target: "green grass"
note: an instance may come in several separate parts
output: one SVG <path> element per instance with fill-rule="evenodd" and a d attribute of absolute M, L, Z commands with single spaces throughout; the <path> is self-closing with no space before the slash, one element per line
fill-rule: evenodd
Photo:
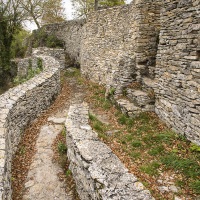
<path fill-rule="evenodd" d="M 58 145 L 58 150 L 60 154 L 65 154 L 67 152 L 67 148 L 66 144 L 65 144 L 61 142 L 59 142 Z"/>
<path fill-rule="evenodd" d="M 194 160 L 190 158 L 181 158 L 174 153 L 169 153 L 169 154 L 162 157 L 161 158 L 161 162 L 167 167 L 165 168 L 174 169 L 176 171 L 178 171 L 184 174 L 184 176 L 188 178 L 195 179 L 199 177 L 200 175 L 200 167 L 198 163 Z"/>
<path fill-rule="evenodd" d="M 190 184 L 190 187 L 197 193 L 195 194 L 200 194 L 200 180 L 197 180 L 193 182 Z"/>
<path fill-rule="evenodd" d="M 77 78 L 81 76 L 81 73 L 79 69 L 73 68 L 73 70 L 69 70 L 65 71 L 64 76 L 69 77 L 77 77 Z"/>
<path fill-rule="evenodd" d="M 163 145 L 159 145 L 155 147 L 152 147 L 148 152 L 149 155 L 154 156 L 161 155 L 162 154 L 164 150 L 164 146 Z"/>
<path fill-rule="evenodd" d="M 136 141 L 131 142 L 131 146 L 134 147 L 141 147 L 142 146 L 142 142 L 138 140 L 134 140 Z"/>
<path fill-rule="evenodd" d="M 89 112 L 89 117 L 92 128 L 97 132 L 99 137 L 105 140 L 107 140 L 108 136 L 107 137 L 106 133 L 109 129 L 109 127 L 105 124 L 98 120 L 96 116 L 95 116 L 90 113 Z"/>
<path fill-rule="evenodd" d="M 156 161 L 151 162 L 153 163 L 149 163 L 145 165 L 142 165 L 140 168 L 141 171 L 150 175 L 151 176 L 158 175 L 158 173 L 157 169 L 159 169 L 160 165 L 161 164 Z"/>
<path fill-rule="evenodd" d="M 149 182 L 153 179 L 155 183 L 157 179 L 160 175 L 160 173 L 169 173 L 175 174 L 174 183 L 183 190 L 179 192 L 183 195 L 189 191 L 194 194 L 192 197 L 199 194 L 200 188 L 200 147 L 190 142 L 182 135 L 178 135 L 173 131 L 166 127 L 158 118 L 155 114 L 148 112 L 140 113 L 137 117 L 131 118 L 123 114 L 118 110 L 113 111 L 111 102 L 105 102 L 109 104 L 104 107 L 105 97 L 104 98 L 105 89 L 98 85 L 91 85 L 92 94 L 91 97 L 94 100 L 93 105 L 104 110 L 108 113 L 110 112 L 114 122 L 109 127 L 97 120 L 95 116 L 90 115 L 90 119 L 93 127 L 98 133 L 100 138 L 102 138 L 110 144 L 115 145 L 116 140 L 117 141 L 121 150 L 116 153 L 122 153 L 130 157 L 134 164 L 141 173 L 149 177 Z M 117 127 L 119 133 L 114 134 L 113 137 L 109 137 L 104 133 L 112 127 Z M 164 199 L 157 193 L 155 197 L 158 199 Z"/>

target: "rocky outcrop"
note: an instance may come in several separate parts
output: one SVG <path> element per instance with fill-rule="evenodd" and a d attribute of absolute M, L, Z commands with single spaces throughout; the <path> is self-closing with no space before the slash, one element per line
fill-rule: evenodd
<path fill-rule="evenodd" d="M 149 200 L 154 199 L 151 195 L 149 191 L 145 189 L 142 183 L 138 182 L 137 178 L 133 175 L 129 173 L 125 167 L 117 157 L 117 156 L 113 154 L 110 148 L 103 143 L 98 139 L 97 133 L 92 130 L 88 123 L 88 108 L 87 104 L 83 103 L 81 104 L 77 104 L 71 105 L 69 110 L 68 115 L 66 122 L 67 140 L 67 147 L 68 149 L 67 154 L 70 161 L 70 168 L 76 183 L 78 193 L 81 200 L 90 200 L 94 199 L 115 200 L 123 199 L 136 200 Z"/>

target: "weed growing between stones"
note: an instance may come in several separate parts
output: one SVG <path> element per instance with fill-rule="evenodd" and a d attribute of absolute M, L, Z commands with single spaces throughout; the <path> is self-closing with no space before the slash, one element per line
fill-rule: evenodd
<path fill-rule="evenodd" d="M 63 172 L 58 174 L 60 181 L 65 181 L 66 183 L 66 191 L 72 195 L 74 200 L 79 200 L 78 194 L 77 194 L 76 190 L 76 186 L 71 172 L 69 168 L 69 160 L 67 159 L 67 155 L 66 136 L 66 132 L 65 127 L 62 132 L 57 136 L 52 146 L 53 148 L 54 153 L 53 160 L 59 164 L 62 167 L 63 171 Z"/>
<path fill-rule="evenodd" d="M 109 107 L 105 108 L 104 106 L 105 98 L 104 99 L 105 90 L 102 86 L 86 81 L 89 90 L 88 97 L 86 98 L 90 105 L 90 107 L 98 116 L 89 115 L 90 123 L 93 128 L 98 134 L 101 140 L 103 140 L 124 163 L 129 170 L 139 178 L 152 193 L 156 199 L 174 199 L 176 196 L 181 198 L 198 199 L 200 192 L 200 153 L 199 146 L 193 144 L 184 137 L 185 136 L 178 135 L 168 128 L 158 118 L 155 114 L 150 112 L 142 113 L 132 119 L 123 114 L 115 108 L 111 102 L 107 100 L 109 103 Z M 102 115 L 107 115 L 109 125 L 105 124 L 97 117 Z"/>

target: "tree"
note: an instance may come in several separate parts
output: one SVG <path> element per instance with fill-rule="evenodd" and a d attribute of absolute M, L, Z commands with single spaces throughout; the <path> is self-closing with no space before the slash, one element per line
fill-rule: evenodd
<path fill-rule="evenodd" d="M 20 5 L 22 9 L 26 11 L 26 16 L 27 20 L 31 20 L 31 21 L 33 20 L 39 29 L 40 27 L 40 20 L 43 15 L 44 9 L 44 5 L 45 1 L 37 0 L 20 0 Z"/>
<path fill-rule="evenodd" d="M 0 85 L 5 84 L 9 78 L 10 66 L 11 50 L 11 46 L 14 36 L 14 34 L 21 28 L 21 24 L 24 15 L 23 10 L 20 9 L 19 4 L 19 0 L 1 0 L 0 3 Z"/>
<path fill-rule="evenodd" d="M 35 21 L 33 22 L 37 25 L 38 29 L 41 28 L 41 24 L 52 23 L 64 21 L 64 9 L 62 6 L 62 1 L 60 0 L 19 0 L 21 5 L 21 8 L 25 10 L 26 11 L 27 19 L 28 20 Z"/>
<path fill-rule="evenodd" d="M 48 0 L 48 1 L 44 3 L 44 12 L 42 18 L 42 24 L 58 23 L 61 22 L 65 21 L 64 10 L 65 10 L 62 5 L 62 0 Z"/>
<path fill-rule="evenodd" d="M 88 14 L 92 11 L 100 9 L 102 7 L 110 7 L 120 5 L 126 4 L 124 0 L 72 0 L 72 4 L 75 9 L 75 11 L 74 15 L 78 18 L 87 18 Z"/>

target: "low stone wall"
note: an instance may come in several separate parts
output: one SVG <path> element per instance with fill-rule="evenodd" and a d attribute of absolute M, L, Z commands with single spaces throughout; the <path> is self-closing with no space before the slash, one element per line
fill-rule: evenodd
<path fill-rule="evenodd" d="M 157 62 L 155 72 L 156 74 L 157 84 L 155 88 L 156 98 L 156 112 L 160 118 L 173 128 L 177 132 L 181 134 L 186 135 L 188 139 L 200 145 L 200 70 L 200 25 L 199 21 L 200 5 L 198 0 L 188 1 L 183 0 L 177 1 L 170 0 L 164 2 L 161 14 L 161 23 L 160 42 L 158 47 Z"/>
<path fill-rule="evenodd" d="M 37 48 L 33 48 L 32 51 L 32 55 L 35 56 L 50 56 L 52 57 L 59 62 L 60 68 L 63 69 L 65 68 L 65 51 L 64 49 L 52 48 L 43 47 L 39 47 Z"/>
<path fill-rule="evenodd" d="M 144 186 L 139 182 L 138 182 L 136 177 L 129 173 L 128 171 L 118 158 L 118 157 L 113 154 L 110 148 L 99 140 L 96 132 L 94 132 L 88 124 L 88 105 L 83 103 L 70 106 L 66 122 L 67 138 L 67 144 L 68 150 L 67 154 L 70 161 L 70 170 L 71 170 L 76 183 L 78 193 L 81 200 L 95 200 L 99 199 L 110 200 L 117 200 L 121 199 L 134 200 L 149 200 L 154 199 L 148 190 L 145 190 Z"/>
<path fill-rule="evenodd" d="M 65 54 L 64 49 L 48 48 L 44 47 L 41 47 L 37 48 L 33 48 L 32 51 L 32 55 L 23 59 L 17 59 L 12 62 L 15 62 L 17 66 L 17 76 L 20 78 L 26 78 L 28 74 L 28 70 L 31 69 L 31 70 L 35 70 L 39 67 L 42 67 L 37 65 L 39 64 L 38 63 L 41 58 L 39 57 L 43 56 L 43 59 L 45 58 L 44 56 L 50 56 L 52 57 L 59 62 L 60 68 L 63 69 L 65 68 Z M 49 68 L 49 67 L 48 63 L 47 65 L 41 66 L 45 69 L 45 68 Z"/>
<path fill-rule="evenodd" d="M 42 112 L 50 106 L 52 102 L 56 97 L 60 90 L 60 66 L 58 62 L 54 58 L 47 56 L 41 56 L 43 61 L 43 65 L 46 66 L 46 70 L 23 84 L 11 89 L 2 95 L 0 97 L 0 181 L 0 199 L 6 200 L 4 199 L 10 200 L 12 195 L 11 182 L 11 161 L 21 137 L 21 135 L 28 124 L 38 117 Z"/>

